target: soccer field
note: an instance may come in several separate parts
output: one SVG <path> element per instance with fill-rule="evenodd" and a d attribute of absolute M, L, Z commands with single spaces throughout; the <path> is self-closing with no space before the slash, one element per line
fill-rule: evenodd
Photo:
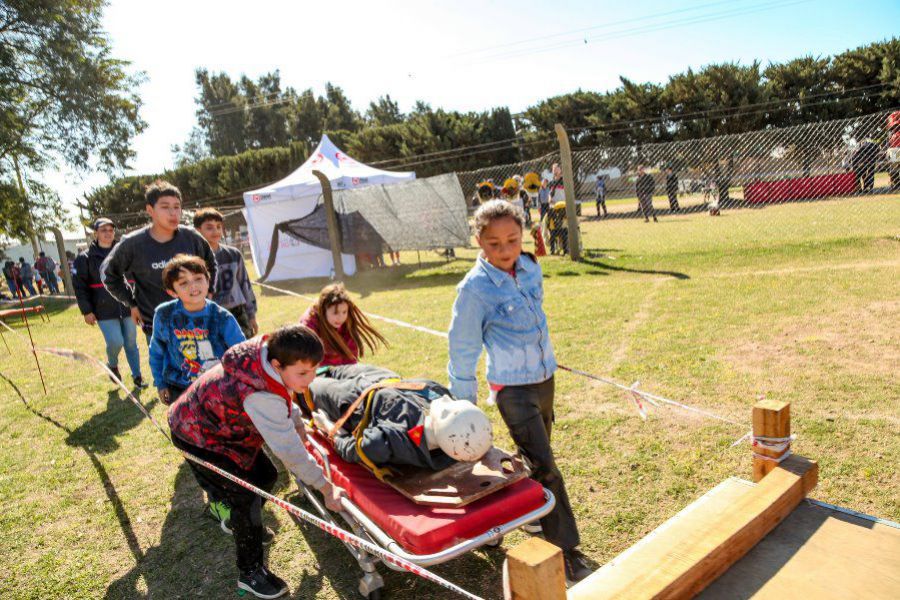
<path fill-rule="evenodd" d="M 883 195 L 729 211 L 715 218 L 703 213 L 661 217 L 659 224 L 624 218 L 582 221 L 584 261 L 578 264 L 559 257 L 543 258 L 546 310 L 556 354 L 562 364 L 612 378 L 725 417 L 739 426 L 670 408 L 653 409 L 644 422 L 630 399 L 617 389 L 561 372 L 557 376 L 556 421 L 553 442 L 582 533 L 582 548 L 599 566 L 729 475 L 750 478 L 750 448 L 730 445 L 750 429 L 750 407 L 760 396 L 791 402 L 794 451 L 820 462 L 819 484 L 812 497 L 885 518 L 900 520 L 900 327 L 900 195 Z M 28 345 L 7 331 L 0 357 L 0 537 L 0 593 L 9 598 L 226 598 L 235 593 L 234 545 L 203 512 L 202 496 L 182 458 L 107 379 L 88 365 L 40 353 L 49 394 L 44 396 Z M 347 283 L 363 310 L 440 330 L 447 329 L 456 284 L 470 267 L 476 251 L 468 249 L 449 262 L 433 253 L 402 253 L 403 267 L 364 272 Z M 290 583 L 294 598 L 355 598 L 359 568 L 341 544 L 311 527 L 298 527 L 283 511 L 268 505 L 264 519 L 278 533 L 269 555 L 270 568 Z M 391 345 L 367 360 L 404 374 L 446 381 L 447 340 L 374 320 Z M 101 332 L 85 325 L 75 305 L 48 301 L 51 323 L 31 323 L 36 345 L 73 348 L 104 357 Z M 499 598 L 503 551 L 487 548 L 433 569 L 444 577 L 485 598 Z M 265 331 L 298 318 L 308 305 L 301 299 L 259 289 L 261 326 Z M 448 598 L 449 593 L 423 580 L 383 569 L 388 598 Z M 488 408 L 500 447 L 512 447 L 496 408 Z M 315 295 L 323 281 L 284 282 L 293 291 Z M 160 421 L 166 415 L 151 389 L 140 396 Z M 283 475 L 276 493 L 290 498 L 296 490 Z M 524 533 L 507 536 L 504 549 L 525 539 Z"/>

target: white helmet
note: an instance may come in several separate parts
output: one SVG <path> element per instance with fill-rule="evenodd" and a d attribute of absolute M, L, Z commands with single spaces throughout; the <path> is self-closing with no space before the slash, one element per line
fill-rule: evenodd
<path fill-rule="evenodd" d="M 483 457 L 493 446 L 492 435 L 492 426 L 486 414 L 471 402 L 464 400 L 457 400 L 445 395 L 433 401 L 430 406 L 429 427 L 435 443 L 449 456 L 457 461 L 470 462 L 476 461 Z"/>

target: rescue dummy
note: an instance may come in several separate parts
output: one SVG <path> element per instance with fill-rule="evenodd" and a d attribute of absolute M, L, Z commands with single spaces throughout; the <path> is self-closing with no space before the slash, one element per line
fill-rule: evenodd
<path fill-rule="evenodd" d="M 478 461 L 493 447 L 491 424 L 486 415 L 473 403 L 454 399 L 445 387 L 433 381 L 424 379 L 401 380 L 397 374 L 389 370 L 364 364 L 327 367 L 310 385 L 308 400 L 317 411 L 314 415 L 317 426 L 331 437 L 336 451 L 345 461 L 367 464 L 377 474 L 382 467 L 409 465 L 439 471 L 457 461 Z"/>

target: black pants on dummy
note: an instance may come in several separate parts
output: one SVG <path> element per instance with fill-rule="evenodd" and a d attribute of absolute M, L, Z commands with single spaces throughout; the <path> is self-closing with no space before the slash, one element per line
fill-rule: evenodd
<path fill-rule="evenodd" d="M 556 501 L 554 510 L 540 520 L 545 539 L 567 552 L 580 544 L 579 534 L 562 475 L 557 467 L 550 443 L 553 419 L 554 381 L 552 377 L 542 383 L 518 386 L 506 386 L 497 393 L 497 403 L 501 416 L 509 429 L 512 438 L 522 455 L 532 467 L 532 478 L 554 494 Z"/>
<path fill-rule="evenodd" d="M 231 510 L 230 524 L 233 534 L 236 550 L 238 568 L 242 574 L 263 563 L 263 530 L 261 511 L 264 501 L 262 497 L 217 474 L 202 466 L 188 460 L 188 464 L 201 487 L 205 490 L 214 490 L 217 497 L 227 503 Z M 270 493 L 274 487 L 278 474 L 276 468 L 264 452 L 260 450 L 254 463 L 249 470 L 242 469 L 235 463 L 223 455 L 194 446 L 173 436 L 173 444 L 180 449 L 208 462 Z"/>

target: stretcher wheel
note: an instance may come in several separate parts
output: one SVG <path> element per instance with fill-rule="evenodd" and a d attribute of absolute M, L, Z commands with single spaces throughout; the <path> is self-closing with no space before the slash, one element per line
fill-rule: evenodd
<path fill-rule="evenodd" d="M 500 537 L 494 540 L 487 542 L 485 545 L 489 547 L 496 548 L 500 546 L 503 542 L 504 540 L 504 536 L 500 536 Z"/>

